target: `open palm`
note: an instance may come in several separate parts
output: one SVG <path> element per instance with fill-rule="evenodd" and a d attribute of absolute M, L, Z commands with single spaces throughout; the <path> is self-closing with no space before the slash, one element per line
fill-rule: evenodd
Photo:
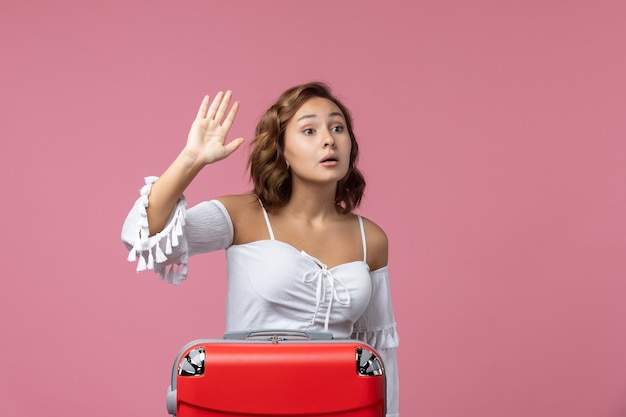
<path fill-rule="evenodd" d="M 208 164 L 224 159 L 234 152 L 245 140 L 241 137 L 226 143 L 227 136 L 234 121 L 239 107 L 239 102 L 235 102 L 229 110 L 229 106 L 232 98 L 232 93 L 230 90 L 225 93 L 219 91 L 209 106 L 209 95 L 205 96 L 201 104 L 196 117 L 191 127 L 188 137 L 186 147 L 187 152 L 195 156 L 199 161 Z"/>

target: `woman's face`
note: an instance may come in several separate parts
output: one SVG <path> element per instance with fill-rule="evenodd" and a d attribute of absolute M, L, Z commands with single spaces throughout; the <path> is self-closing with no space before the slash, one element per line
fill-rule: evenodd
<path fill-rule="evenodd" d="M 293 175 L 305 181 L 318 182 L 331 182 L 335 183 L 343 178 L 347 174 L 350 164 L 351 140 L 343 113 L 335 103 L 325 98 L 316 97 L 308 100 L 302 105 L 286 125 L 284 147 L 284 156 L 289 165 Z"/>

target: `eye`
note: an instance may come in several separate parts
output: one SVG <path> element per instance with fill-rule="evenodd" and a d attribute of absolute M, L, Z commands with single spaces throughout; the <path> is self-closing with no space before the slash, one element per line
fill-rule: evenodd
<path fill-rule="evenodd" d="M 306 135 L 312 135 L 314 132 L 314 130 L 310 128 L 308 128 L 301 131 Z"/>
<path fill-rule="evenodd" d="M 344 126 L 340 125 L 336 126 L 331 129 L 333 132 L 343 132 L 345 130 Z"/>

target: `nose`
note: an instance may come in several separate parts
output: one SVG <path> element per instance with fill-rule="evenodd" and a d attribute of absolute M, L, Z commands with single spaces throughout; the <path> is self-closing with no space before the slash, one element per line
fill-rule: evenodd
<path fill-rule="evenodd" d="M 327 130 L 324 131 L 323 140 L 323 146 L 324 148 L 329 147 L 333 148 L 335 144 L 335 140 L 333 135 L 331 131 L 327 129 Z"/>

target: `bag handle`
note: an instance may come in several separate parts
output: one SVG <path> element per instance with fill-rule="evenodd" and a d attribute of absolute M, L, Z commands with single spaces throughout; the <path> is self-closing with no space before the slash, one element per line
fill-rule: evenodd
<path fill-rule="evenodd" d="M 276 342 L 284 340 L 297 340 L 301 339 L 314 340 L 330 340 L 334 338 L 332 332 L 313 332 L 284 330 L 259 330 L 257 331 L 237 331 L 224 333 L 223 338 L 229 340 L 265 339 L 269 341 Z"/>

